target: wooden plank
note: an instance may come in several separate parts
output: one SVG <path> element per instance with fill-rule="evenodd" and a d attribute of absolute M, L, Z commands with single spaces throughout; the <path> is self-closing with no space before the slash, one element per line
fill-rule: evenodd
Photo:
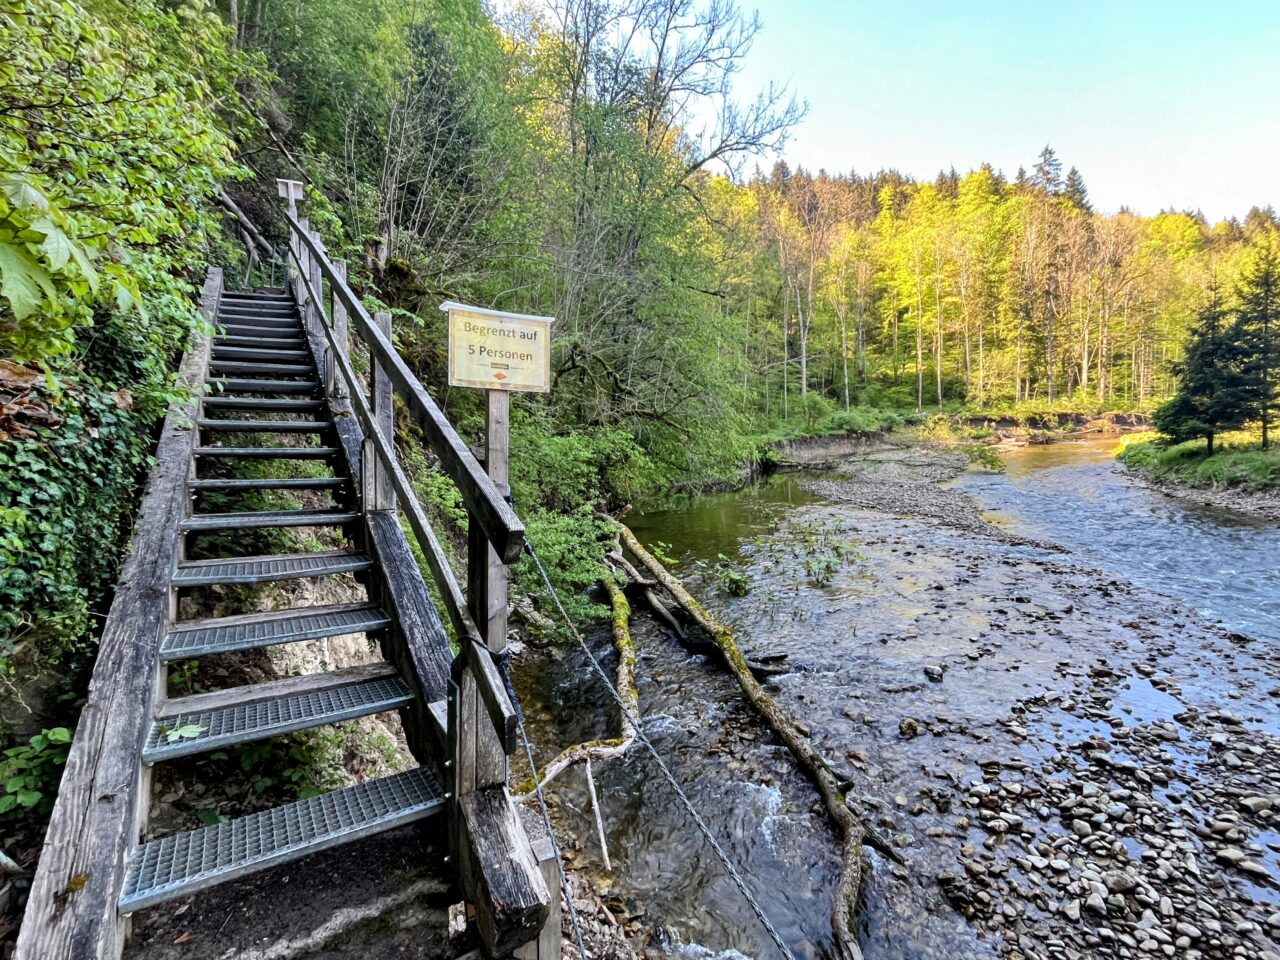
<path fill-rule="evenodd" d="M 505 784 L 508 776 L 507 755 L 494 724 L 488 719 L 488 708 L 477 687 L 484 677 L 483 663 L 491 662 L 488 655 L 475 656 L 480 643 L 464 643 L 463 652 L 466 656 L 467 668 L 460 682 L 463 691 L 462 718 L 467 735 L 460 749 L 459 766 L 469 771 L 471 776 L 468 785 L 479 788 Z M 486 641 L 489 635 L 490 583 L 490 547 L 474 518 L 469 516 L 468 537 L 468 608 Z"/>
<path fill-rule="evenodd" d="M 370 591 L 379 595 L 373 598 L 392 618 L 396 625 L 382 644 L 383 656 L 398 666 L 402 675 L 418 693 L 413 706 L 404 712 L 406 733 L 411 751 L 420 764 L 430 764 L 439 773 L 442 743 L 437 737 L 437 727 L 426 714 L 425 704 L 446 699 L 452 653 L 448 635 L 429 594 L 396 512 L 385 511 L 365 514 L 366 552 L 378 563 L 381 574 Z M 364 436 L 355 417 L 339 414 L 348 409 L 347 401 L 330 397 L 330 408 L 334 412 L 335 432 L 352 476 L 360 476 Z M 340 362 L 350 363 L 344 355 Z"/>
<path fill-rule="evenodd" d="M 398 670 L 392 663 L 376 662 L 328 671 L 283 678 L 166 700 L 157 704 L 155 714 L 157 720 L 171 719 L 183 713 L 194 713 L 279 699 L 287 696 L 318 692 L 365 681 L 385 678 L 398 675 Z"/>
<path fill-rule="evenodd" d="M 382 435 L 392 444 L 387 453 L 394 457 L 394 413 L 392 385 L 383 364 L 375 358 L 371 361 L 370 378 L 370 398 L 373 414 Z M 364 462 L 365 476 L 364 487 L 366 510 L 394 510 L 396 506 L 396 495 L 388 472 L 380 461 L 379 457 L 366 451 Z M 385 311 L 374 314 L 375 323 L 383 334 L 390 338 L 391 332 L 391 315 Z M 366 445 L 376 441 L 366 436 Z"/>
<path fill-rule="evenodd" d="M 331 287 L 331 319 L 335 342 L 332 349 L 346 356 L 350 356 L 350 350 L 347 311 L 341 300 Z M 337 398 L 344 398 L 347 394 L 347 388 L 344 380 L 340 374 L 335 358 L 330 355 L 327 370 L 326 382 L 328 395 Z M 336 275 L 341 282 L 345 283 L 347 278 L 347 261 L 340 259 L 333 261 L 333 267 Z"/>
<path fill-rule="evenodd" d="M 127 849 L 135 842 L 149 798 L 143 795 L 140 756 L 152 713 L 158 645 L 169 620 L 169 579 L 176 565 L 179 521 L 186 512 L 185 486 L 198 401 L 174 404 L 167 414 L 156 450 L 156 467 L 151 474 L 112 605 L 100 639 L 97 662 L 66 765 L 19 934 L 17 960 L 79 960 L 89 957 L 113 960 L 123 949 L 123 929 L 116 912 Z M 181 363 L 178 384 L 198 394 L 210 353 L 209 340 L 199 333 Z M 209 269 L 199 307 L 208 324 L 215 318 L 223 282 L 220 268 Z"/>
<path fill-rule="evenodd" d="M 562 902 L 559 867 L 554 845 L 549 837 L 542 836 L 532 840 L 532 849 L 551 897 L 549 914 L 537 938 L 514 950 L 514 960 L 562 960 L 561 916 Z"/>
<path fill-rule="evenodd" d="M 504 786 L 478 790 L 458 798 L 460 829 L 462 833 L 460 876 L 464 897 L 476 907 L 478 928 L 487 956 L 504 956 L 523 944 L 538 937 L 550 912 L 551 895 L 524 828 Z"/>
<path fill-rule="evenodd" d="M 349 317 L 369 347 L 372 360 L 383 364 L 394 386 L 440 460 L 442 467 L 458 487 L 466 506 L 477 517 L 489 541 L 507 563 L 513 562 L 519 558 L 524 542 L 524 525 L 498 492 L 442 412 L 384 334 L 380 331 L 360 301 L 324 258 L 319 258 L 323 275 L 348 311 Z M 309 236 L 300 235 L 301 245 L 310 255 L 318 254 L 319 248 Z M 303 228 L 297 219 L 285 217 L 295 232 Z"/>

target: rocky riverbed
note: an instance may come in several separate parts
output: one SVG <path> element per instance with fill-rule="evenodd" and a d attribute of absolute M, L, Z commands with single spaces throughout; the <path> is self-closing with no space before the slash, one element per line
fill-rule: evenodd
<path fill-rule="evenodd" d="M 900 868 L 875 858 L 863 914 L 866 955 L 882 958 L 1280 958 L 1280 753 L 1280 665 L 1270 645 L 1198 613 L 1186 602 L 1104 569 L 1030 525 L 995 524 L 967 491 L 939 488 L 963 467 L 951 459 L 913 452 L 852 463 L 841 474 L 715 499 L 636 519 L 641 538 L 666 542 L 682 573 L 736 629 L 745 647 L 788 653 L 791 672 L 770 685 L 776 699 L 813 730 L 816 743 L 849 778 L 853 803 L 900 848 L 908 863 Z M 641 624 L 642 700 L 652 738 L 675 755 L 676 770 L 749 873 L 763 903 L 801 957 L 825 956 L 834 862 L 833 840 L 808 786 L 745 710 L 720 672 Z M 614 863 L 609 893 L 640 904 L 652 953 L 707 957 L 728 949 L 765 957 L 770 948 L 667 798 L 646 789 L 645 759 L 634 756 L 598 771 Z M 597 699 L 571 656 L 547 676 L 558 704 L 532 706 L 546 737 L 553 719 L 585 734 L 584 709 Z M 747 596 L 732 597 L 716 572 L 728 558 L 748 579 Z M 565 803 L 589 838 L 582 802 L 566 783 Z M 596 859 L 593 842 L 583 840 L 576 861 L 585 872 Z"/>

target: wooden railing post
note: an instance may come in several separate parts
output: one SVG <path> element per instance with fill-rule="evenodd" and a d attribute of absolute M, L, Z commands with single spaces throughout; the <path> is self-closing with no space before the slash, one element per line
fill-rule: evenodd
<path fill-rule="evenodd" d="M 278 195 L 287 200 L 289 217 L 296 219 L 297 215 L 297 201 L 302 198 L 302 183 L 299 181 L 277 178 L 277 185 Z M 299 240 L 290 228 L 288 242 L 289 250 L 296 256 L 300 256 L 304 251 Z M 287 288 L 296 275 L 295 270 L 290 258 L 286 258 L 284 283 Z"/>
<path fill-rule="evenodd" d="M 308 303 L 307 314 L 310 319 L 310 331 L 321 345 L 322 353 L 320 369 L 325 369 L 328 364 L 328 347 L 322 328 L 323 322 L 323 279 L 319 257 L 312 257 L 308 259 L 311 288 L 317 299 Z M 322 253 L 324 249 L 322 241 L 317 231 L 311 231 L 311 236 Z"/>
<path fill-rule="evenodd" d="M 396 497 L 390 478 L 377 453 L 373 440 L 366 437 L 362 462 L 364 504 L 366 510 L 392 510 L 396 508 Z M 390 443 L 394 443 L 394 424 L 393 385 L 384 366 L 371 350 L 370 387 L 370 397 L 375 420 L 380 431 Z M 391 313 L 379 312 L 374 315 L 374 321 L 379 330 L 389 338 L 391 334 Z"/>
<path fill-rule="evenodd" d="M 349 356 L 350 352 L 347 311 L 336 289 L 331 289 L 331 318 L 337 350 L 345 356 Z M 326 391 L 329 396 L 337 398 L 344 398 L 348 395 L 345 381 L 339 374 L 337 358 L 329 355 L 326 373 Z M 333 263 L 334 270 L 341 281 L 345 282 L 347 277 L 347 261 L 336 259 Z"/>
<path fill-rule="evenodd" d="M 311 274 L 310 266 L 311 256 L 308 246 L 304 243 L 301 236 L 293 236 L 293 241 L 297 246 L 297 257 L 298 271 L 295 277 L 294 290 L 295 299 L 302 313 L 304 328 L 308 326 L 306 322 L 308 298 L 303 277 L 309 278 Z M 309 222 L 307 218 L 299 218 L 298 222 L 302 231 L 309 234 Z"/>
<path fill-rule="evenodd" d="M 507 644 L 507 570 L 502 560 L 493 550 L 479 524 L 469 517 L 468 530 L 468 582 L 467 599 L 469 611 L 489 651 L 497 655 L 505 655 Z M 469 756 L 459 758 L 460 773 L 466 772 L 475 788 L 505 785 L 508 777 L 507 756 L 490 723 L 484 706 L 475 695 L 474 685 L 467 674 L 461 693 L 460 716 L 463 727 L 462 745 Z M 508 455 L 509 393 L 488 391 L 485 469 L 501 496 L 508 497 Z"/>

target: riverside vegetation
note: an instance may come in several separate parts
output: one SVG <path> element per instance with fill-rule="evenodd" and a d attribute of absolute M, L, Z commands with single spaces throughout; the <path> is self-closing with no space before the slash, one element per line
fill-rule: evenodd
<path fill-rule="evenodd" d="M 22 833 L 30 855 L 109 598 L 158 419 L 173 396 L 173 362 L 198 320 L 190 296 L 207 263 L 246 274 L 242 234 L 252 229 L 281 245 L 275 176 L 304 179 L 307 213 L 371 306 L 392 312 L 397 345 L 463 430 L 478 435 L 483 413 L 475 396 L 446 388 L 440 301 L 449 298 L 556 317 L 551 394 L 517 396 L 512 409 L 512 488 L 521 514 L 576 619 L 605 615 L 590 590 L 605 574 L 614 531 L 599 515 L 660 491 L 735 482 L 772 439 L 892 428 L 928 412 L 1031 415 L 1155 407 L 1188 380 L 1220 290 L 1246 291 L 1277 244 L 1278 217 L 1266 206 L 1214 225 L 1195 211 L 1104 214 L 1093 209 L 1080 171 L 1063 168 L 1052 148 L 1011 177 L 989 166 L 921 182 L 892 170 L 834 175 L 774 162 L 805 105 L 782 87 L 723 95 L 762 24 L 727 2 L 557 0 L 492 16 L 478 0 L 272 4 L 263 0 L 1 0 L 0 10 L 0 372 L 0 663 L 31 712 L 7 705 L 0 819 Z M 421 451 L 405 448 L 402 458 L 443 529 L 459 534 L 459 506 Z M 1273 359 L 1277 325 L 1252 306 L 1247 342 Z M 526 630 L 560 636 L 538 597 L 522 605 Z M 532 570 L 519 568 L 516 591 L 536 596 Z M 1274 362 L 1244 370 L 1275 388 Z M 1266 459 L 1247 461 L 1250 476 L 1276 476 Z"/>

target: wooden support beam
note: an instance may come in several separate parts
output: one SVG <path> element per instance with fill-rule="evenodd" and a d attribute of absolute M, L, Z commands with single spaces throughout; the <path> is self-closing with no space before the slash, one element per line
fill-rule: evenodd
<path fill-rule="evenodd" d="M 561 918 L 562 902 L 559 864 L 553 841 L 545 836 L 532 840 L 532 849 L 550 896 L 549 912 L 536 940 L 531 940 L 514 951 L 514 960 L 562 960 Z"/>
<path fill-rule="evenodd" d="M 550 913 L 552 897 L 527 835 L 505 787 L 490 787 L 474 791 L 460 798 L 458 825 L 461 835 L 461 859 L 458 865 L 464 894 L 476 909 L 477 926 L 487 955 L 493 957 L 506 956 L 518 947 L 538 938 Z"/>
<path fill-rule="evenodd" d="M 334 351 L 349 357 L 350 348 L 347 311 L 341 300 L 331 287 L 331 319 L 335 342 Z M 329 355 L 326 373 L 326 392 L 329 397 L 341 399 L 348 395 L 345 380 L 340 373 L 336 357 Z M 345 284 L 347 276 L 347 261 L 337 260 L 332 264 L 339 279 Z"/>
<path fill-rule="evenodd" d="M 375 451 L 368 447 L 373 443 L 372 438 L 366 438 L 366 449 L 363 461 L 364 474 L 363 483 L 365 510 L 392 510 L 396 509 L 396 497 L 389 474 Z M 370 385 L 370 397 L 373 414 L 381 434 L 390 441 L 394 436 L 394 413 L 392 384 L 385 366 L 375 354 L 371 354 Z M 379 331 L 390 340 L 391 330 L 391 313 L 379 312 L 374 315 L 374 321 Z M 394 455 L 394 447 L 390 452 Z"/>
<path fill-rule="evenodd" d="M 65 768 L 19 935 L 17 960 L 114 960 L 123 950 L 123 930 L 115 908 L 123 881 L 125 853 L 136 842 L 149 797 L 143 791 L 141 752 L 151 718 L 159 643 L 168 624 L 170 579 L 177 564 L 178 525 L 186 510 L 185 486 L 198 403 L 194 400 L 174 404 L 167 414 L 156 450 L 156 466 L 149 479 L 115 595 L 100 639 L 98 658 Z M 178 385 L 198 394 L 209 359 L 210 341 L 199 335 L 183 358 Z M 222 270 L 211 268 L 200 299 L 200 311 L 209 325 L 214 322 L 222 289 Z"/>

